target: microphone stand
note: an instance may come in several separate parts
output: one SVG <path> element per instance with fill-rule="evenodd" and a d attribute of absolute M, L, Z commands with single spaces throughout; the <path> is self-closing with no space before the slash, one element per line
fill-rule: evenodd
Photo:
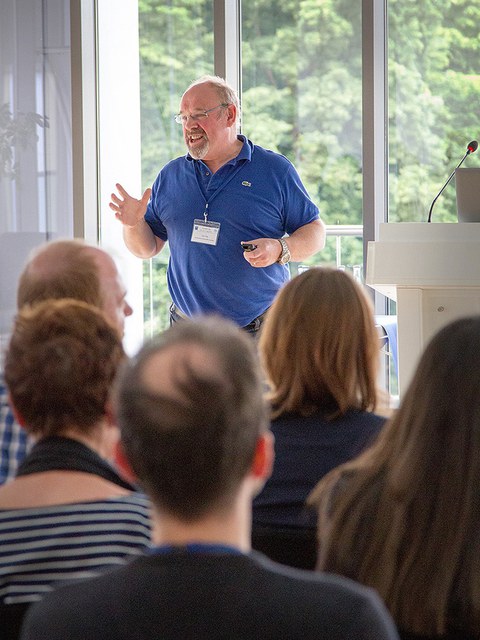
<path fill-rule="evenodd" d="M 466 158 L 472 151 L 469 147 L 465 154 L 448 178 L 446 182 L 441 189 L 432 202 L 430 208 L 427 221 L 429 223 L 431 222 L 431 218 L 432 212 L 434 205 L 439 197 L 450 182 L 454 175 L 456 170 L 460 167 Z"/>

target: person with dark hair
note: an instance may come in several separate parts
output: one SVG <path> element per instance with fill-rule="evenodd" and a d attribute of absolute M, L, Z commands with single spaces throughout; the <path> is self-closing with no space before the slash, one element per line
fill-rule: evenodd
<path fill-rule="evenodd" d="M 426 347 L 412 380 L 395 414 L 389 421 L 374 445 L 357 458 L 333 471 L 316 487 L 309 500 L 319 510 L 319 569 L 344 575 L 376 589 L 384 599 L 405 640 L 422 639 L 466 640 L 480 637 L 480 601 L 478 597 L 480 544 L 478 535 L 480 520 L 480 317 L 458 319 L 439 331 Z"/>
<path fill-rule="evenodd" d="M 56 590 L 30 610 L 23 631 L 22 640 L 84 640 L 90 638 L 123 640 L 155 638 L 209 640 L 251 638 L 302 640 L 317 639 L 396 639 L 398 634 L 375 593 L 343 579 L 286 569 L 250 551 L 251 499 L 270 471 L 273 454 L 273 440 L 268 430 L 268 414 L 253 340 L 232 323 L 215 317 L 180 322 L 142 349 L 121 374 L 115 398 L 124 452 L 153 504 L 154 547 L 150 553 L 107 575 Z"/>
<path fill-rule="evenodd" d="M 293 279 L 281 290 L 270 310 L 259 340 L 259 348 L 268 383 L 276 457 L 272 474 L 253 506 L 253 546 L 277 561 L 313 570 L 316 562 L 316 513 L 305 506 L 307 497 L 320 478 L 333 468 L 355 456 L 378 435 L 386 419 L 373 412 L 377 405 L 377 370 L 379 359 L 379 343 L 370 302 L 362 289 L 348 273 L 334 268 L 312 268 Z"/>
<path fill-rule="evenodd" d="M 232 320 L 250 333 L 257 333 L 278 289 L 289 279 L 288 260 L 301 261 L 324 247 L 325 229 L 317 208 L 308 195 L 293 164 L 283 156 L 254 144 L 237 131 L 240 107 L 236 91 L 218 76 L 203 76 L 188 86 L 181 99 L 180 110 L 175 119 L 182 129 L 188 154 L 171 161 L 162 168 L 151 189 L 147 189 L 139 200 L 129 195 L 121 185 L 117 184 L 118 194 L 112 194 L 111 208 L 122 225 L 126 245 L 133 254 L 143 259 L 150 258 L 159 253 L 168 241 L 170 255 L 167 273 L 168 288 L 172 299 L 171 321 L 206 313 L 217 313 Z"/>
<path fill-rule="evenodd" d="M 20 276 L 17 292 L 17 305 L 19 309 L 26 305 L 31 305 L 44 300 L 70 298 L 83 301 L 102 309 L 117 327 L 120 334 L 123 335 L 125 318 L 132 314 L 132 309 L 125 299 L 125 288 L 114 261 L 106 252 L 99 248 L 88 245 L 79 240 L 57 240 L 40 246 L 31 255 Z M 16 421 L 9 405 L 2 372 L 0 370 L 0 485 L 14 477 L 18 466 L 24 458 L 31 444 L 24 429 Z"/>
<path fill-rule="evenodd" d="M 90 577 L 107 568 L 121 564 L 130 556 L 142 553 L 150 544 L 149 502 L 111 466 L 119 436 L 118 428 L 113 419 L 109 398 L 111 387 L 118 368 L 125 357 L 118 328 L 111 324 L 99 309 L 78 300 L 46 300 L 31 307 L 25 305 L 17 314 L 5 359 L 5 377 L 12 408 L 18 421 L 34 441 L 34 446 L 18 468 L 16 478 L 0 487 L 0 637 L 4 640 L 17 638 L 25 610 L 59 583 Z"/>

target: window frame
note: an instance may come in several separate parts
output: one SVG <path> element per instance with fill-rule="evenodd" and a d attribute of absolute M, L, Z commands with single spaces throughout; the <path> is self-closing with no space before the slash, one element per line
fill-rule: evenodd
<path fill-rule="evenodd" d="M 103 54 L 98 45 L 99 14 L 111 0 L 71 0 L 72 76 L 74 172 L 73 179 L 74 201 L 74 227 L 76 236 L 83 237 L 88 241 L 102 243 L 102 212 L 106 210 L 101 194 L 102 175 L 101 154 L 101 124 L 99 116 L 99 101 L 98 70 L 103 63 Z M 362 66 L 363 224 L 363 248 L 364 270 L 369 242 L 376 239 L 380 223 L 388 220 L 387 143 L 388 122 L 387 111 L 387 31 L 386 26 L 387 0 L 362 0 Z M 241 93 L 241 0 L 212 0 L 214 13 L 214 72 L 222 76 Z M 386 298 L 372 292 L 375 300 L 375 312 L 381 314 L 386 313 Z M 137 0 L 124 0 L 131 6 L 138 6 Z M 142 287 L 142 277 L 138 274 L 138 286 Z M 142 299 L 135 290 L 134 295 L 136 300 Z"/>

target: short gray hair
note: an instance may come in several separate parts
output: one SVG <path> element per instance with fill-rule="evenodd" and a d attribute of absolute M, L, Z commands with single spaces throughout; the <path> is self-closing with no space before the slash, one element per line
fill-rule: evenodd
<path fill-rule="evenodd" d="M 222 103 L 232 104 L 236 107 L 237 113 L 237 121 L 240 121 L 240 103 L 238 95 L 235 89 L 226 82 L 225 79 L 219 76 L 209 75 L 203 75 L 191 83 L 186 90 L 187 91 L 194 86 L 202 84 L 208 84 L 215 88 Z"/>

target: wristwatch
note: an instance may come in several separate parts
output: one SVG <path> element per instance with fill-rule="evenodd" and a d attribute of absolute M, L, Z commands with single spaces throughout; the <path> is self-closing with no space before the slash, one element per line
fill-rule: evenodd
<path fill-rule="evenodd" d="M 291 255 L 287 244 L 284 238 L 279 238 L 278 241 L 280 242 L 282 249 L 281 253 L 277 261 L 277 263 L 284 265 L 288 263 L 291 259 Z"/>

